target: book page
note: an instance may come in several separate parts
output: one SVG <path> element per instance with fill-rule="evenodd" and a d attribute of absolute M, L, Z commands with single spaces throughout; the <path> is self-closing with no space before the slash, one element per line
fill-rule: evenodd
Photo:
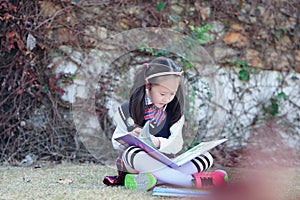
<path fill-rule="evenodd" d="M 220 144 L 228 140 L 226 139 L 222 139 L 220 140 L 213 141 L 207 142 L 203 142 L 190 149 L 173 159 L 173 162 L 180 166 L 191 160 L 196 157 L 206 152 Z"/>

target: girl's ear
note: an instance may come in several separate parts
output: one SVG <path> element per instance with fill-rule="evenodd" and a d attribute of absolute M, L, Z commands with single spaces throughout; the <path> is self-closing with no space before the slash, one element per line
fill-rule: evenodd
<path fill-rule="evenodd" d="M 146 89 L 145 91 L 147 96 L 150 98 L 150 94 L 149 89 Z"/>
<path fill-rule="evenodd" d="M 145 84 L 146 89 L 150 89 L 150 86 L 148 81 L 146 79 Z"/>

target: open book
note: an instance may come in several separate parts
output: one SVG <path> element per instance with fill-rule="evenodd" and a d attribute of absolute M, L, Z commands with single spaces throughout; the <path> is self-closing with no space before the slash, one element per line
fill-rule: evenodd
<path fill-rule="evenodd" d="M 181 166 L 196 157 L 206 152 L 220 144 L 226 141 L 227 141 L 227 139 L 223 139 L 212 141 L 207 142 L 203 142 L 197 145 L 183 153 L 172 159 L 168 157 L 161 152 L 150 143 L 149 144 L 150 138 L 146 136 L 150 132 L 146 133 L 149 129 L 149 123 L 147 122 L 144 127 L 141 133 L 140 132 L 140 137 L 137 137 L 131 134 L 127 134 L 123 136 L 114 139 L 116 140 L 123 145 L 127 147 L 131 146 L 135 146 L 139 147 L 145 151 L 150 155 L 168 166 L 173 168 L 177 168 Z"/>

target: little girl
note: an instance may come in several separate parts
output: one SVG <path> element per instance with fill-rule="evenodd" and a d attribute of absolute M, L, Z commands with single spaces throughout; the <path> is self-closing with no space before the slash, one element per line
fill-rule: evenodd
<path fill-rule="evenodd" d="M 212 172 L 204 172 L 212 166 L 213 160 L 211 154 L 207 152 L 195 158 L 178 168 L 174 169 L 167 166 L 149 155 L 144 151 L 138 147 L 131 146 L 127 148 L 114 139 L 129 133 L 138 136 L 146 122 L 150 122 L 150 138 L 154 146 L 161 152 L 167 155 L 173 155 L 177 153 L 181 150 L 183 145 L 182 130 L 184 122 L 184 100 L 182 76 L 183 71 L 173 60 L 163 57 L 159 57 L 149 63 L 145 63 L 142 67 L 137 70 L 134 79 L 134 85 L 131 90 L 129 102 L 124 102 L 115 115 L 115 121 L 117 126 L 113 134 L 112 141 L 114 148 L 123 151 L 117 162 L 119 172 L 119 176 L 106 176 L 103 182 L 107 185 L 125 185 L 126 188 L 149 190 L 157 184 L 170 184 L 183 187 L 194 188 L 205 188 L 226 185 L 228 177 L 225 171 L 219 170 Z M 126 119 L 126 113 L 130 116 Z"/>

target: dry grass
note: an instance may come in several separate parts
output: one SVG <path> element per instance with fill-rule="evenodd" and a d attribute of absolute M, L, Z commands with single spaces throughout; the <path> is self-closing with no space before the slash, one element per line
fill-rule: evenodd
<path fill-rule="evenodd" d="M 268 167 L 257 168 L 255 169 L 235 168 L 231 168 L 227 170 L 230 176 L 231 185 L 228 189 L 228 193 L 232 192 L 236 193 L 237 198 L 226 198 L 233 200 L 272 200 L 300 200 L 300 169 L 298 166 L 297 168 L 273 167 L 268 166 Z M 230 197 L 234 195 L 231 194 L 226 196 Z M 226 195 L 226 192 L 223 193 Z"/>
<path fill-rule="evenodd" d="M 26 168 L 4 167 L 0 168 L 0 199 L 77 199 L 122 199 L 126 198 L 135 199 L 161 199 L 152 197 L 150 193 L 142 192 L 133 192 L 122 187 L 107 187 L 102 182 L 104 175 L 113 175 L 117 172 L 112 168 L 106 166 L 96 165 L 85 165 L 63 164 L 50 167 L 34 169 L 35 168 Z"/>
<path fill-rule="evenodd" d="M 1 167 L 0 170 L 0 199 L 102 199 L 144 199 L 170 199 L 172 198 L 153 197 L 150 192 L 141 192 L 124 189 L 123 187 L 108 187 L 102 184 L 102 180 L 105 175 L 114 175 L 117 171 L 112 167 L 98 165 L 86 164 L 79 165 L 64 163 L 64 164 L 34 169 L 35 168 Z M 300 194 L 300 169 L 290 169 L 281 171 L 280 176 L 277 176 L 277 179 L 284 180 L 280 177 L 284 177 L 288 178 L 285 182 L 281 182 L 280 190 L 284 198 L 287 199 L 299 200 Z M 241 180 L 248 175 L 244 172 L 249 170 L 231 168 L 226 170 L 229 172 L 231 180 L 236 181 Z M 278 192 L 278 188 L 268 188 Z M 270 182 L 274 183 L 276 182 L 273 178 Z"/>

